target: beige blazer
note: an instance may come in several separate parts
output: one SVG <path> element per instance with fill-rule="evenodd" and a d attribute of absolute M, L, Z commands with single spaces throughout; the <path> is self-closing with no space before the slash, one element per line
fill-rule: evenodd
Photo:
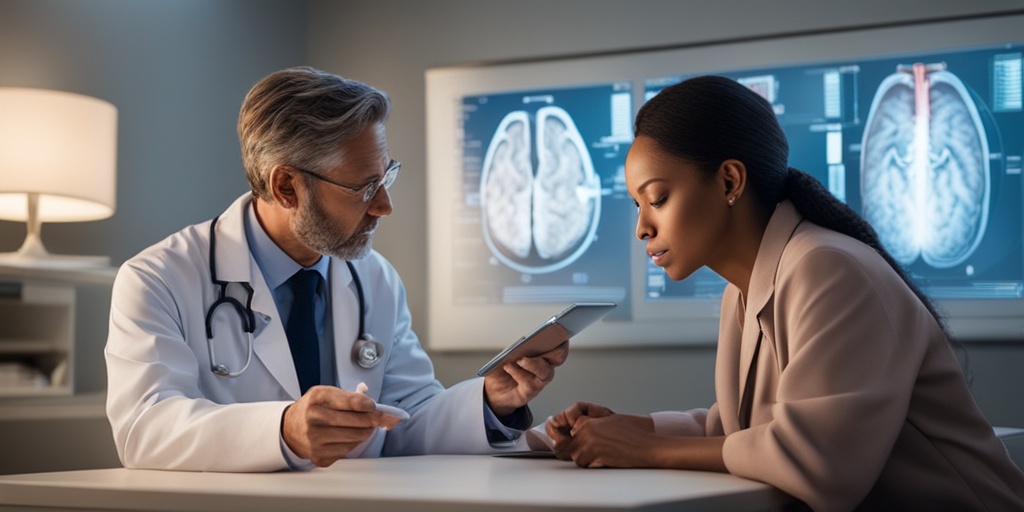
<path fill-rule="evenodd" d="M 729 473 L 771 484 L 800 499 L 815 510 L 1024 510 L 1024 474 L 1014 464 L 973 400 L 953 350 L 938 324 L 878 253 L 858 241 L 804 220 L 789 201 L 780 204 L 768 225 L 755 262 L 746 304 L 736 286 L 728 285 L 723 297 L 716 371 L 716 403 L 711 409 L 654 415 L 658 433 L 726 435 L 723 454 Z M 740 428 L 741 401 L 759 335 L 761 339 L 749 405 L 750 428 Z"/>

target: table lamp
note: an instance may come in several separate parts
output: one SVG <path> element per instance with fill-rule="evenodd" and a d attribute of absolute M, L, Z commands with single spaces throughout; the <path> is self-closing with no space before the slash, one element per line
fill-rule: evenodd
<path fill-rule="evenodd" d="M 27 236 L 18 252 L 0 253 L 0 265 L 51 268 L 67 268 L 105 266 L 109 264 L 109 257 L 52 255 L 45 249 L 40 235 L 42 222 L 74 222 L 106 219 L 114 214 L 116 203 L 116 172 L 117 110 L 112 104 L 92 97 L 58 91 L 24 88 L 0 87 L 0 219 L 27 222 Z"/>

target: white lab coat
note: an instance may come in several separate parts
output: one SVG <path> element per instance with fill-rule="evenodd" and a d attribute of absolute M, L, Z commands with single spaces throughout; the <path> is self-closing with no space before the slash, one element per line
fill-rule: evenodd
<path fill-rule="evenodd" d="M 245 193 L 220 216 L 216 228 L 216 271 L 220 280 L 251 283 L 256 323 L 252 364 L 237 378 L 220 377 L 212 373 L 204 319 L 219 290 L 212 282 L 209 265 L 210 221 L 190 226 L 141 252 L 121 266 L 113 286 L 109 336 L 104 353 L 108 372 L 107 413 L 120 459 L 125 467 L 217 471 L 271 471 L 289 468 L 281 449 L 280 431 L 283 409 L 301 395 L 284 329 L 273 298 L 247 246 L 243 218 L 252 198 Z M 404 287 L 395 269 L 375 250 L 367 257 L 353 262 L 363 285 L 367 310 L 366 329 L 384 346 L 384 360 L 374 369 L 362 369 L 352 360 L 352 347 L 358 335 L 358 300 L 350 273 L 343 260 L 331 261 L 332 310 L 339 386 L 351 392 L 360 381 L 368 384 L 370 396 L 381 403 L 402 407 L 413 415 L 390 432 L 379 430 L 349 456 L 408 455 L 430 453 L 484 453 L 498 451 L 487 441 L 484 423 L 483 380 L 477 377 L 446 389 L 434 378 L 432 365 L 412 329 Z M 236 372 L 244 366 L 248 343 L 239 315 L 230 305 L 222 305 L 214 315 L 212 344 L 218 362 Z M 239 285 L 230 285 L 228 293 L 244 301 Z M 521 449 L 518 442 L 504 450 Z"/>

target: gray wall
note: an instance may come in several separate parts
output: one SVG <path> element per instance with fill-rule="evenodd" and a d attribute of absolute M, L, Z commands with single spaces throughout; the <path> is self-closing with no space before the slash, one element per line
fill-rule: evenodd
<path fill-rule="evenodd" d="M 638 49 L 904 21 L 1002 12 L 1022 6 L 1018 0 L 864 0 L 831 4 L 814 0 L 722 0 L 715 2 L 664 0 L 350 0 L 0 0 L 0 85 L 61 89 L 104 98 L 119 107 L 118 208 L 114 218 L 92 223 L 43 225 L 43 239 L 53 253 L 108 254 L 116 264 L 186 224 L 210 218 L 245 189 L 234 130 L 238 107 L 250 85 L 270 71 L 290 65 L 309 64 L 377 85 L 391 93 L 396 108 L 388 129 L 392 153 L 404 162 L 402 177 L 394 188 L 395 213 L 383 223 L 375 246 L 391 259 L 406 281 L 416 331 L 426 333 L 427 274 L 424 71 L 429 67 Z M 579 399 L 598 401 L 625 412 L 703 406 L 713 400 L 713 339 L 701 347 L 575 350 L 551 387 L 533 403 L 537 417 L 544 417 Z M 1024 345 L 974 342 L 969 347 L 979 404 L 995 424 L 1024 426 L 1024 407 L 1016 396 L 1024 383 Z M 106 318 L 81 318 L 77 380 L 82 391 L 102 391 L 105 380 L 101 354 Z M 447 385 L 472 375 L 492 353 L 432 353 L 439 378 Z M 23 225 L 0 221 L 0 251 L 16 250 L 24 235 Z"/>

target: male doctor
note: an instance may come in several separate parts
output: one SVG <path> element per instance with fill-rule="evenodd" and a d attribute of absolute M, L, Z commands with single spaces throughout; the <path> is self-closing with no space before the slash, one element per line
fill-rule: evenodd
<path fill-rule="evenodd" d="M 386 94 L 365 84 L 306 67 L 285 69 L 268 75 L 252 88 L 242 104 L 238 126 L 243 162 L 251 190 L 215 219 L 183 229 L 124 263 L 115 279 L 105 356 L 108 372 L 107 412 L 121 462 L 127 467 L 203 471 L 269 471 L 329 466 L 340 458 L 437 453 L 481 453 L 516 449 L 533 418 L 526 404 L 542 390 L 567 357 L 567 343 L 542 356 L 521 359 L 484 378 L 468 380 L 446 389 L 434 378 L 432 365 L 413 332 L 403 284 L 394 268 L 370 244 L 380 219 L 393 211 L 388 189 L 401 168 L 389 155 L 384 126 L 391 107 Z M 404 421 L 375 409 L 376 403 L 399 408 L 412 416 Z"/>

